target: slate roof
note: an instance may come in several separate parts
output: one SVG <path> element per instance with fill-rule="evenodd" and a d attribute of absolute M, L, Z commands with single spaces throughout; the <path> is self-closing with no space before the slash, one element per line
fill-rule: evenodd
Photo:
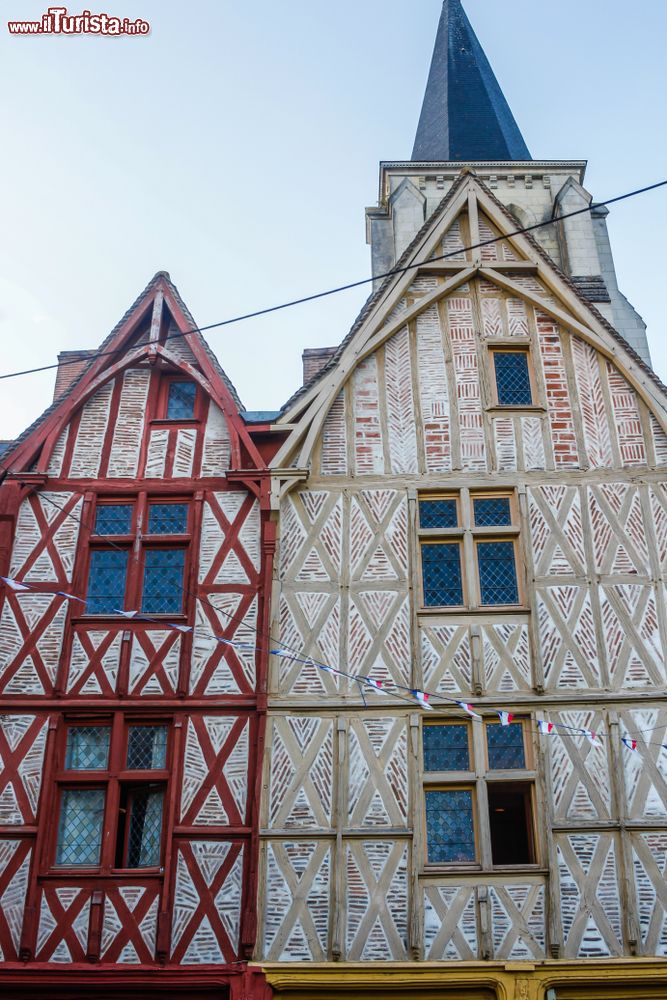
<path fill-rule="evenodd" d="M 191 328 L 196 329 L 197 325 L 182 299 L 178 290 L 171 280 L 170 275 L 165 271 L 159 271 L 151 279 L 146 286 L 109 334 L 95 351 L 91 353 L 90 361 L 68 388 L 67 394 L 73 392 L 90 367 L 94 362 L 97 355 L 107 350 L 119 330 L 141 303 L 144 298 L 151 292 L 161 279 L 168 283 L 170 290 L 183 312 Z M 12 451 L 23 442 L 44 423 L 51 414 L 63 401 L 62 395 L 55 399 L 49 407 L 27 428 L 14 440 L 6 450 L 8 452 Z M 243 410 L 243 405 L 233 385 L 222 368 L 216 356 L 200 332 L 200 338 L 210 362 L 225 384 L 239 410 Z"/>
<path fill-rule="evenodd" d="M 444 0 L 425 94 L 411 161 L 528 161 L 531 156 L 492 69 L 459 0 Z"/>

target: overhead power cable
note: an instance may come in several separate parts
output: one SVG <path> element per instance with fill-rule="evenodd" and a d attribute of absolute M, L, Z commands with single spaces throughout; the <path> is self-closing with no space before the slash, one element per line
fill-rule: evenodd
<path fill-rule="evenodd" d="M 347 291 L 381 280 L 415 270 L 427 261 L 419 261 L 372 276 L 295 299 L 276 305 L 255 310 L 230 318 L 188 330 L 168 334 L 165 340 L 180 338 L 231 325 L 270 314 Z M 596 210 L 666 186 L 667 179 L 653 184 L 564 214 L 557 217 L 512 231 L 438 256 L 430 257 L 428 262 L 435 262 L 457 257 L 462 253 L 478 249 L 512 237 L 532 232 L 552 224 Z M 89 362 L 102 357 L 111 357 L 126 351 L 125 347 L 107 351 L 97 351 L 85 357 L 79 357 L 25 370 L 1 374 L 0 379 L 7 379 L 65 367 L 74 364 L 81 364 L 82 359 Z"/>
<path fill-rule="evenodd" d="M 218 607 L 203 594 L 196 593 L 182 584 L 181 592 L 211 607 L 213 611 L 224 616 L 230 624 L 238 624 L 257 636 L 256 644 L 211 634 L 212 639 L 238 649 L 259 651 L 282 657 L 290 662 L 308 665 L 335 676 L 343 677 L 357 684 L 363 701 L 367 705 L 366 694 L 372 691 L 384 694 L 411 705 L 417 703 L 423 708 L 457 707 L 474 718 L 482 718 L 481 711 L 499 716 L 503 725 L 508 725 L 515 713 L 483 707 L 478 710 L 472 705 L 458 698 L 441 693 L 418 690 L 391 680 L 387 683 L 374 680 L 369 676 L 357 675 L 315 659 L 281 640 L 272 638 L 269 630 L 263 631 L 244 617 L 232 614 Z M 556 730 L 587 736 L 594 743 L 601 738 L 608 738 L 601 733 L 559 722 L 553 723 L 536 721 L 540 731 L 547 735 Z M 194 627 L 171 622 L 140 611 L 128 611 L 118 610 L 117 614 L 141 622 L 156 623 L 182 632 L 193 633 Z M 633 752 L 638 748 L 634 737 L 665 728 L 663 724 L 628 732 L 621 741 Z M 40 497 L 77 524 L 83 527 L 82 514 L 78 516 L 66 511 L 45 494 Z M 6 578 L 0 578 L 2 582 L 14 589 L 30 590 L 34 586 Z M 60 596 L 87 606 L 88 601 L 70 593 L 56 592 Z M 119 551 L 125 550 L 110 538 L 106 538 L 105 544 Z M 667 744 L 655 743 L 642 739 L 643 745 L 667 749 Z M 444 702 L 444 704 L 431 704 L 431 702 Z"/>

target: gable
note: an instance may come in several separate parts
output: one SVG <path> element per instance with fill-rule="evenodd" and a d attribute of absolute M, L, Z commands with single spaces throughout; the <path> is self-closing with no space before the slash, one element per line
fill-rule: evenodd
<path fill-rule="evenodd" d="M 309 464 L 314 475 L 423 474 L 454 471 L 483 472 L 605 468 L 664 464 L 666 400 L 664 387 L 598 313 L 580 295 L 530 238 L 516 233 L 516 222 L 474 176 L 464 174 L 398 264 L 399 272 L 365 308 L 361 321 L 342 345 L 330 369 L 287 408 L 282 419 L 296 427 L 274 463 L 285 465 L 288 457 L 301 468 Z M 530 407 L 499 406 L 495 396 L 495 351 L 527 353 L 533 390 Z"/>
<path fill-rule="evenodd" d="M 13 470 L 30 470 L 56 477 L 81 479 L 108 478 L 112 479 L 209 477 L 223 474 L 231 465 L 241 466 L 241 448 L 245 452 L 244 464 L 264 465 L 239 417 L 240 401 L 167 276 L 159 272 L 70 387 L 14 445 L 6 460 Z M 194 410 L 176 419 L 168 412 L 169 382 L 179 380 L 190 384 Z"/>

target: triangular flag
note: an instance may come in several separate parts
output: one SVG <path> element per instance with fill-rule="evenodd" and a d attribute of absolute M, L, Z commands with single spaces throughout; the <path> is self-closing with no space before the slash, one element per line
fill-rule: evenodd
<path fill-rule="evenodd" d="M 371 677 L 365 677 L 364 679 L 369 687 L 371 687 L 380 693 L 387 694 L 387 692 L 383 688 L 381 682 L 370 678 Z"/>
<path fill-rule="evenodd" d="M 269 654 L 289 659 L 296 660 L 296 654 L 291 652 L 287 650 L 277 649 L 271 649 Z"/>
<path fill-rule="evenodd" d="M 87 602 L 83 599 L 71 594 L 64 592 L 59 591 L 55 592 L 56 596 L 60 596 L 67 599 L 79 602 L 79 603 L 86 604 Z"/>
<path fill-rule="evenodd" d="M 214 636 L 215 640 L 219 642 L 230 646 L 236 646 L 237 644 L 233 641 L 219 636 Z"/>
<path fill-rule="evenodd" d="M 505 711 L 499 711 L 499 715 L 500 721 L 502 726 L 509 726 L 512 722 L 514 718 L 513 714 Z"/>
<path fill-rule="evenodd" d="M 14 591 L 26 591 L 32 589 L 32 588 L 11 578 L 1 577 L 0 578 L 3 582 Z"/>
<path fill-rule="evenodd" d="M 467 703 L 461 702 L 457 702 L 457 703 L 461 709 L 474 718 L 481 719 L 481 716 L 474 710 L 473 706 Z"/>
<path fill-rule="evenodd" d="M 428 710 L 432 710 L 432 706 L 428 704 L 429 695 L 426 693 L 417 689 L 415 689 L 410 692 L 415 699 L 421 706 L 423 708 Z"/>
<path fill-rule="evenodd" d="M 172 623 L 168 623 L 168 627 L 179 631 L 183 633 L 188 633 L 193 631 L 193 627 Z"/>
<path fill-rule="evenodd" d="M 632 739 L 626 738 L 621 738 L 624 745 L 633 752 L 637 752 L 637 741 Z"/>
<path fill-rule="evenodd" d="M 594 731 L 586 729 L 582 729 L 581 732 L 592 744 L 596 744 L 598 741 L 598 734 Z"/>
<path fill-rule="evenodd" d="M 538 724 L 539 732 L 543 735 L 551 735 L 555 730 L 554 724 L 545 720 L 538 720 Z"/>
<path fill-rule="evenodd" d="M 131 611 L 126 611 L 118 609 L 114 609 L 114 613 L 122 616 L 129 619 L 134 618 L 141 613 L 135 610 Z"/>
<path fill-rule="evenodd" d="M 331 675 L 339 674 L 340 672 L 328 665 L 324 664 L 317 663 L 311 660 L 307 661 L 303 661 Z"/>

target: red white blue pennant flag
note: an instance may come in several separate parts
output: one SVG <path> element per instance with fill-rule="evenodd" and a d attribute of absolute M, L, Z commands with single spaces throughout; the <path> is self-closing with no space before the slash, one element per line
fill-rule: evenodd
<path fill-rule="evenodd" d="M 622 738 L 622 743 L 630 750 L 634 752 L 638 752 L 637 747 L 637 741 L 633 739 L 626 738 Z"/>
<path fill-rule="evenodd" d="M 460 708 L 472 717 L 476 719 L 481 719 L 482 717 L 475 711 L 473 706 L 467 703 L 461 702 L 457 702 Z"/>
<path fill-rule="evenodd" d="M 555 728 L 554 724 L 545 720 L 538 720 L 538 724 L 539 732 L 543 735 L 550 735 L 555 732 Z"/>
<path fill-rule="evenodd" d="M 420 705 L 423 709 L 432 710 L 432 706 L 428 703 L 429 695 L 426 693 L 417 689 L 415 689 L 410 692 L 415 699 Z"/>
<path fill-rule="evenodd" d="M 369 677 L 366 677 L 365 680 L 368 686 L 372 688 L 380 693 L 385 694 L 389 693 L 383 689 L 381 682 L 373 679 Z"/>
<path fill-rule="evenodd" d="M 513 714 L 505 711 L 499 711 L 499 715 L 500 721 L 502 726 L 509 726 L 512 722 L 514 718 Z"/>
<path fill-rule="evenodd" d="M 27 591 L 31 589 L 30 587 L 15 580 L 11 578 L 0 577 L 0 581 L 1 580 L 11 589 L 15 591 Z"/>

